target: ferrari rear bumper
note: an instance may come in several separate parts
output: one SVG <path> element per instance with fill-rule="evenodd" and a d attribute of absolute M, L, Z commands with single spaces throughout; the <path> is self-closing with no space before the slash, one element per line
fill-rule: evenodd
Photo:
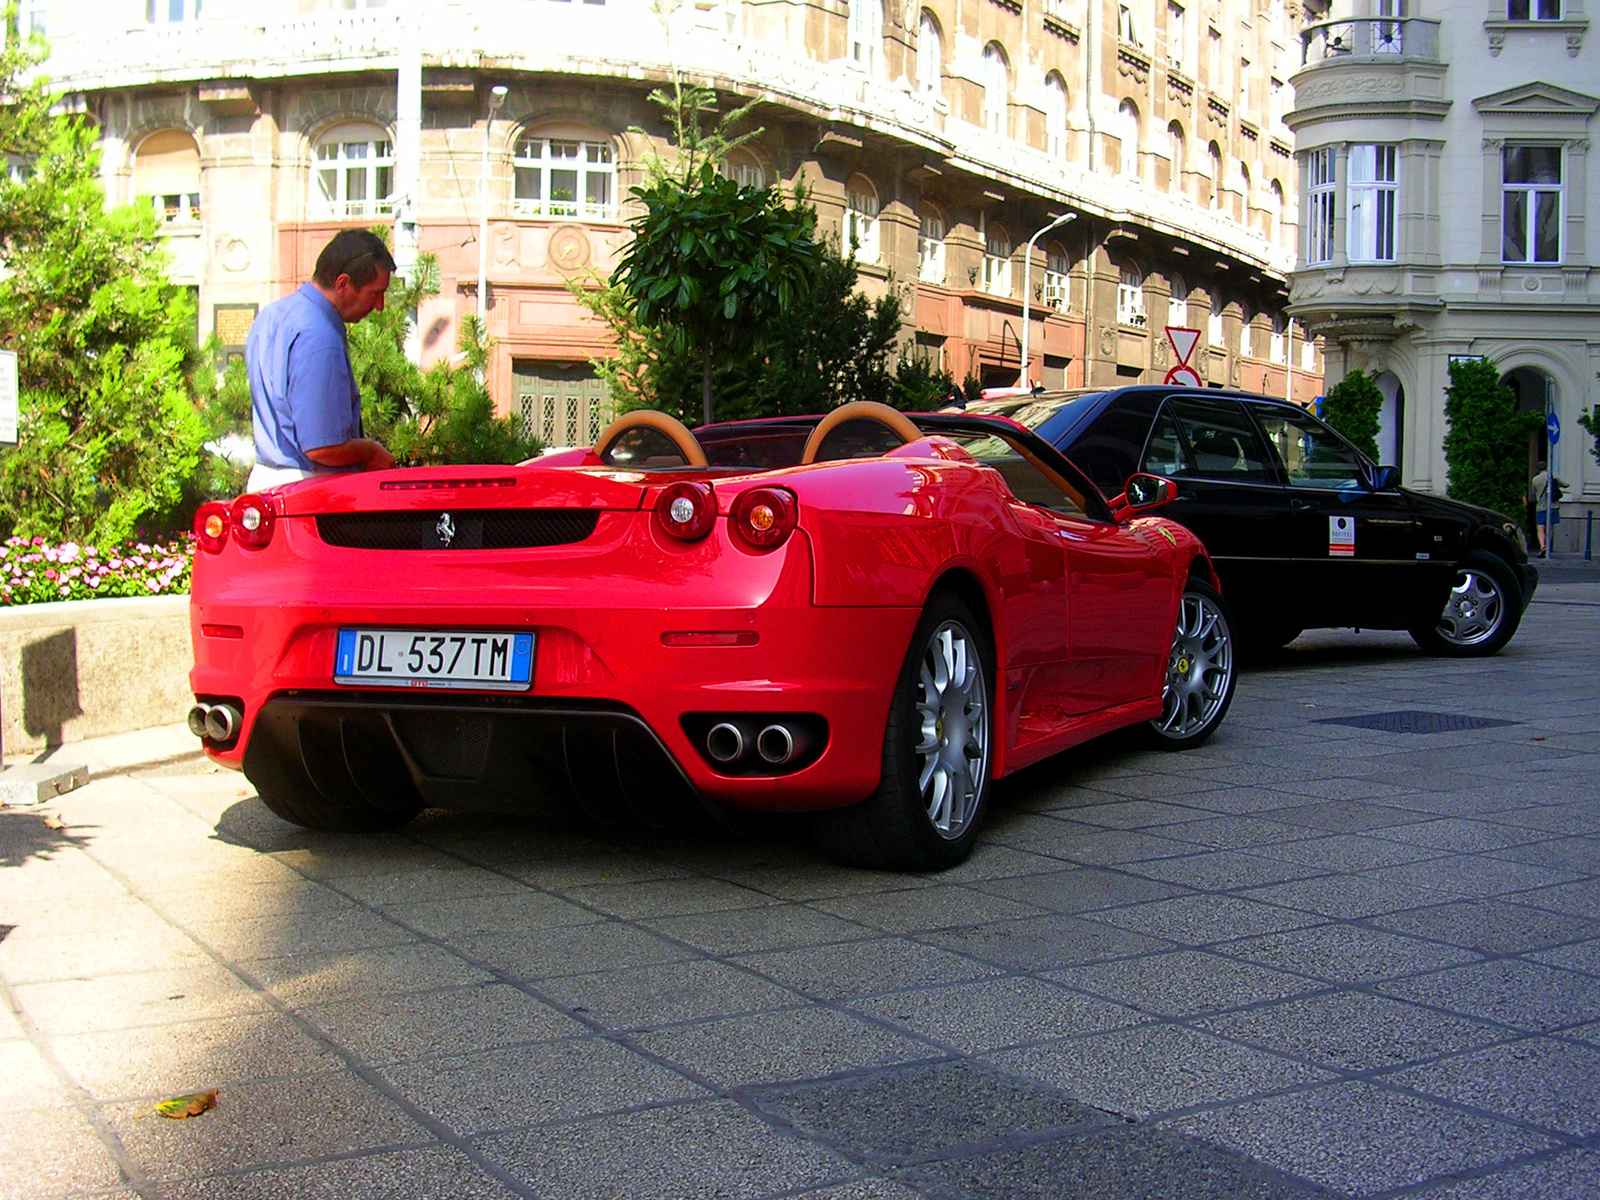
<path fill-rule="evenodd" d="M 627 818 L 652 826 L 677 824 L 698 805 L 697 793 L 667 749 L 638 715 L 624 706 L 472 697 L 454 699 L 375 692 L 297 692 L 273 697 L 260 710 L 242 762 L 245 775 L 264 793 L 319 799 L 340 809 L 399 809 L 423 806 L 479 811 L 562 812 L 576 805 L 595 819 L 607 822 Z"/>

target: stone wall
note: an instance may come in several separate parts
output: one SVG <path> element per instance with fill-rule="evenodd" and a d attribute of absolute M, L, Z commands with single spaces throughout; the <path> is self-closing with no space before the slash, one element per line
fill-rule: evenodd
<path fill-rule="evenodd" d="M 186 677 L 193 661 L 187 595 L 147 598 L 111 599 L 26 605 L 0 609 L 0 735 L 5 753 L 14 754 L 93 737 L 182 721 L 193 702 Z"/>

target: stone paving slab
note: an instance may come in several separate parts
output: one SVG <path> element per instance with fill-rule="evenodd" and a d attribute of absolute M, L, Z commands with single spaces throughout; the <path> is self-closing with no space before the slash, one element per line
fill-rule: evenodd
<path fill-rule="evenodd" d="M 748 832 L 608 833 L 557 821 L 429 813 L 398 834 L 367 838 L 313 835 L 272 818 L 240 776 L 210 767 L 167 729 L 69 749 L 94 768 L 88 786 L 41 807 L 0 811 L 0 1197 L 225 1197 L 852 1200 L 1276 1200 L 1303 1197 L 1574 1200 L 1600 1195 L 1600 650 L 1600 579 L 1544 585 L 1516 640 L 1492 660 L 1429 660 L 1400 635 L 1317 632 L 1244 674 L 1230 720 L 1206 748 L 1168 756 L 1113 736 L 1026 771 L 997 789 L 994 816 L 971 862 L 944 874 L 911 876 L 840 869 L 812 854 L 793 822 L 754 823 Z M 1501 726 L 1427 734 L 1320 723 L 1404 710 L 1493 719 Z M 184 1122 L 147 1116 L 156 1099 L 215 1087 L 218 1108 Z"/>

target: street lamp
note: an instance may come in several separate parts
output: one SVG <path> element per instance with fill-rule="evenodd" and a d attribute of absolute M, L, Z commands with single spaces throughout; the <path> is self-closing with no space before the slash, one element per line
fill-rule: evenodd
<path fill-rule="evenodd" d="M 487 277 L 488 255 L 487 243 L 488 221 L 488 183 L 490 144 L 493 116 L 506 98 L 509 89 L 503 85 L 495 85 L 490 93 L 481 158 L 479 193 L 480 219 L 478 237 L 479 250 L 477 300 L 477 315 L 481 337 L 486 335 L 487 303 Z"/>
<path fill-rule="evenodd" d="M 1029 348 L 1031 293 L 1031 268 L 1032 254 L 1037 240 L 1045 234 L 1076 219 L 1077 213 L 1067 213 L 1058 217 L 1032 235 L 1026 245 L 1024 259 L 1024 292 L 1022 318 L 1023 328 L 1020 345 L 1021 351 L 1021 372 L 1019 386 L 1029 388 Z"/>

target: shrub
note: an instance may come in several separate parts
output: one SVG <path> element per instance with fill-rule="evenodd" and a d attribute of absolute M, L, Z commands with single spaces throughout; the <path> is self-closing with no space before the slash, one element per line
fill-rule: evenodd
<path fill-rule="evenodd" d="M 1442 445 L 1447 464 L 1447 495 L 1500 513 L 1521 524 L 1524 513 L 1528 482 L 1526 466 L 1529 437 L 1543 426 L 1543 414 L 1519 412 L 1515 391 L 1500 381 L 1498 369 L 1482 359 L 1451 362 L 1449 369 L 1450 384 L 1446 392 L 1445 415 L 1448 426 Z"/>
<path fill-rule="evenodd" d="M 53 544 L 42 538 L 10 537 L 0 547 L 0 606 L 107 597 L 133 597 L 188 593 L 190 584 L 194 547 L 192 535 L 184 534 L 152 542 L 137 541 L 106 548 L 75 543 Z"/>
<path fill-rule="evenodd" d="M 1375 382 L 1364 371 L 1356 370 L 1351 372 L 1327 393 L 1322 415 L 1328 424 L 1343 435 L 1374 462 L 1378 460 L 1377 436 L 1379 429 L 1379 418 L 1383 397 Z"/>

